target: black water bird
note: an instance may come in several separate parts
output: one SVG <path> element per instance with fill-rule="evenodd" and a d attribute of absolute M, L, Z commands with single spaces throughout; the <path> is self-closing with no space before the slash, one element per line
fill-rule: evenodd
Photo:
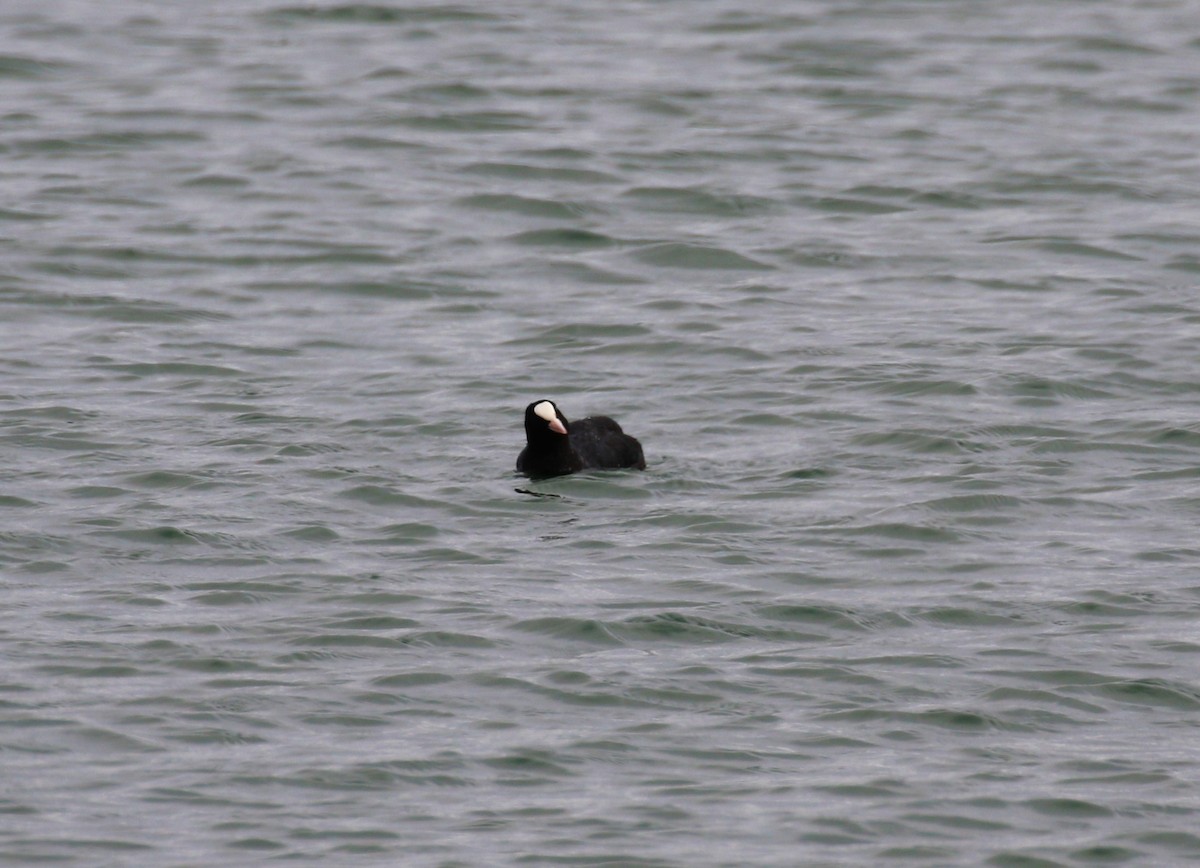
<path fill-rule="evenodd" d="M 606 416 L 589 417 L 570 423 L 552 400 L 543 400 L 530 403 L 525 412 L 526 445 L 517 458 L 516 471 L 531 477 L 549 477 L 573 473 L 586 468 L 625 468 L 646 469 L 642 446 L 637 439 L 625 433 L 616 421 Z"/>

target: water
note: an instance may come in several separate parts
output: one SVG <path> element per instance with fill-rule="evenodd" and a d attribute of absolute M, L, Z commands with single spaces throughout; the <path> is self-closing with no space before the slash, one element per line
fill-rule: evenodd
<path fill-rule="evenodd" d="M 209 4 L 13 2 L 0 11 L 0 574 L 3 578 L 0 860 L 85 865 L 249 864 L 992 865 L 1185 864 L 1200 857 L 1200 584 L 1197 192 L 1200 145 L 1200 47 L 1192 2 L 956 2 L 351 4 L 240 0 Z M 649 470 L 528 482 L 512 475 L 526 403 L 553 397 L 570 418 L 606 411 L 644 442 Z"/>

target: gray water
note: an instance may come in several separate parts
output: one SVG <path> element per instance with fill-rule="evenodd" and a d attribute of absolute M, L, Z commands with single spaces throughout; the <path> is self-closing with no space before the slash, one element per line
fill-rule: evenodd
<path fill-rule="evenodd" d="M 1200 6 L 1190 0 L 683 2 L 342 3 L 254 0 L 184 3 L 5 0 L 0 22 L 0 861 L 96 866 L 304 864 L 736 866 L 1185 864 L 1200 858 L 1200 381 Z M 553 397 L 569 418 L 608 412 L 644 442 L 649 469 L 529 482 L 513 475 L 525 404 Z"/>

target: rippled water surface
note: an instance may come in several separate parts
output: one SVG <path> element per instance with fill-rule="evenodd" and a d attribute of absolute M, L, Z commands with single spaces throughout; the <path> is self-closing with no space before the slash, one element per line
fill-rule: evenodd
<path fill-rule="evenodd" d="M 0 861 L 135 866 L 248 864 L 967 865 L 1187 864 L 1200 858 L 1200 376 L 1200 20 L 1195 2 L 798 2 L 350 3 L 243 0 L 189 4 L 11 0 L 0 11 L 0 754 Z M 531 482 L 513 475 L 525 404 L 550 396 L 572 417 L 609 412 L 644 442 L 649 469 Z"/>

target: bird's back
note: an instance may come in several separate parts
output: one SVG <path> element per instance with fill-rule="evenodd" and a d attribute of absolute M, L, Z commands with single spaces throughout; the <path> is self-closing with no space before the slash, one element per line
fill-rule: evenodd
<path fill-rule="evenodd" d="M 605 416 L 595 416 L 582 419 L 570 424 L 569 435 L 570 446 L 579 455 L 584 467 L 601 468 L 627 468 L 646 469 L 643 450 L 638 439 L 624 433 L 617 421 Z"/>

